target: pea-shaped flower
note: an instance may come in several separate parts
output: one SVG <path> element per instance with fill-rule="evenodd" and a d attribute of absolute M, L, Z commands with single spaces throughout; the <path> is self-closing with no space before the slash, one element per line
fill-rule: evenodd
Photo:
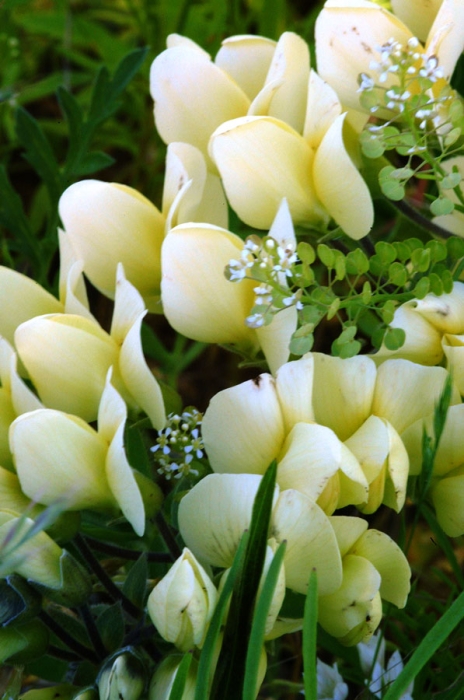
<path fill-rule="evenodd" d="M 12 423 L 10 430 L 10 446 L 22 490 L 28 497 L 39 503 L 49 505 L 58 500 L 63 501 L 67 510 L 95 509 L 115 514 L 121 510 L 138 535 L 142 535 L 145 527 L 145 506 L 137 480 L 144 481 L 144 476 L 133 473 L 124 451 L 124 432 L 127 410 L 124 402 L 110 382 L 110 372 L 99 405 L 98 432 L 79 417 L 51 409 L 41 409 L 23 414 Z"/>
<path fill-rule="evenodd" d="M 121 265 L 117 277 L 117 291 L 110 335 L 106 333 L 95 320 L 72 314 L 52 314 L 36 317 L 20 325 L 15 332 L 15 341 L 18 353 L 43 402 L 46 406 L 77 415 L 87 421 L 95 421 L 109 366 L 113 366 L 113 382 L 131 408 L 145 411 L 156 429 L 161 429 L 165 422 L 165 410 L 159 385 L 146 363 L 141 346 L 140 329 L 146 310 L 141 297 L 137 291 L 125 278 Z"/>
<path fill-rule="evenodd" d="M 115 278 L 118 263 L 122 263 L 128 280 L 137 288 L 150 312 L 162 313 L 160 300 L 161 262 L 160 254 L 162 242 L 167 231 L 174 226 L 189 221 L 203 221 L 220 226 L 227 226 L 228 218 L 226 201 L 218 177 L 208 173 L 203 155 L 194 146 L 184 143 L 172 143 L 168 149 L 162 207 L 161 211 L 137 190 L 123 185 L 93 180 L 84 180 L 70 186 L 60 198 L 59 209 L 67 237 L 77 256 L 83 263 L 84 272 L 94 286 L 107 296 L 114 299 L 116 291 Z"/>
<path fill-rule="evenodd" d="M 330 520 L 336 534 L 342 557 L 343 569 L 343 580 L 339 589 L 331 595 L 319 597 L 318 620 L 322 627 L 345 645 L 354 645 L 371 637 L 380 622 L 382 612 L 381 598 L 401 608 L 405 606 L 410 587 L 411 571 L 406 558 L 396 543 L 387 535 L 379 531 L 367 529 L 367 522 L 361 519 L 342 516 L 334 516 Z"/>
<path fill-rule="evenodd" d="M 217 592 L 207 573 L 188 549 L 184 548 L 182 555 L 178 558 L 169 571 L 155 587 L 149 596 L 147 605 L 149 615 L 162 637 L 175 645 L 182 651 L 187 651 L 195 647 L 201 647 L 216 604 Z"/>
<path fill-rule="evenodd" d="M 346 360 L 317 353 L 309 353 L 300 360 L 282 365 L 275 377 L 265 375 L 218 393 L 211 401 L 203 419 L 203 434 L 205 447 L 214 471 L 221 472 L 263 474 L 273 459 L 279 462 L 277 481 L 283 489 L 295 489 L 318 501 L 327 513 L 350 503 L 369 513 L 377 509 L 382 501 L 399 512 L 404 502 L 408 472 L 408 457 L 399 435 L 415 421 L 431 412 L 442 391 L 447 374 L 443 368 L 422 366 L 403 360 L 390 360 L 377 369 L 373 360 L 365 356 Z M 453 403 L 460 399 L 454 393 Z"/>
<path fill-rule="evenodd" d="M 212 474 L 204 478 L 182 499 L 179 509 L 179 525 L 182 536 L 187 545 L 199 560 L 213 566 L 229 568 L 232 564 L 241 536 L 250 524 L 253 504 L 261 479 L 257 474 Z M 283 565 L 287 587 L 298 592 L 306 593 L 310 575 L 313 568 L 317 568 L 319 589 L 321 595 L 336 591 L 341 582 L 341 563 L 339 549 L 329 519 L 317 505 L 303 494 L 293 490 L 282 491 L 276 486 L 269 535 L 273 544 L 286 540 L 287 544 Z"/>

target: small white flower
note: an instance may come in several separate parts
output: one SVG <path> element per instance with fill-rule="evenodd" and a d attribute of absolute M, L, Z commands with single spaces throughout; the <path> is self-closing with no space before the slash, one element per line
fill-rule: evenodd
<path fill-rule="evenodd" d="M 317 659 L 317 700 L 345 700 L 348 695 L 348 687 L 339 673 L 336 662 L 332 667 Z"/>

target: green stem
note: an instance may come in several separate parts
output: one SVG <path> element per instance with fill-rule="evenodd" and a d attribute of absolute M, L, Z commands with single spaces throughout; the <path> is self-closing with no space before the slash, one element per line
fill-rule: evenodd
<path fill-rule="evenodd" d="M 96 658 L 94 653 L 91 649 L 77 641 L 52 618 L 45 610 L 41 610 L 38 616 L 41 621 L 70 649 L 82 659 L 84 659 L 97 666 L 100 660 Z"/>

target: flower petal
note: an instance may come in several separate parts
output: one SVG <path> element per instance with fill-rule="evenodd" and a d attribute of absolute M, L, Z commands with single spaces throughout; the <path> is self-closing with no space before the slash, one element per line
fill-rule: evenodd
<path fill-rule="evenodd" d="M 245 320 L 253 306 L 255 281 L 244 280 L 237 284 L 229 282 L 223 274 L 224 267 L 233 259 L 238 256 L 243 248 L 243 241 L 237 236 L 219 227 L 197 224 L 184 224 L 171 230 L 166 237 L 162 249 L 163 278 L 162 283 L 162 297 L 164 312 L 169 322 L 177 331 L 190 338 L 204 342 L 227 343 L 238 343 L 249 348 L 258 347 L 256 333 L 245 325 Z"/>
<path fill-rule="evenodd" d="M 164 235 L 164 217 L 153 204 L 135 189 L 122 185 L 91 180 L 87 180 L 73 184 L 62 194 L 59 205 L 59 211 L 66 233 L 70 238 L 77 257 L 84 261 L 84 271 L 94 286 L 110 298 L 114 298 L 117 263 L 123 262 L 127 277 L 138 289 L 152 310 L 159 310 L 159 290 L 161 274 L 160 263 L 160 248 Z"/>
<path fill-rule="evenodd" d="M 343 139 L 343 125 L 345 118 L 346 112 L 335 119 L 324 135 L 314 157 L 313 172 L 314 185 L 317 196 L 331 216 L 347 235 L 353 239 L 358 240 L 368 234 L 372 227 L 374 220 L 374 212 L 372 200 L 368 187 L 347 152 Z"/>
<path fill-rule="evenodd" d="M 316 200 L 311 175 L 313 152 L 305 140 L 285 122 L 269 117 L 247 117 L 227 122 L 215 131 L 210 140 L 210 154 L 220 172 L 226 193 L 232 207 L 246 224 L 261 229 L 269 229 L 279 208 L 282 198 L 286 198 L 294 223 L 304 225 L 318 220 L 324 215 Z"/>
<path fill-rule="evenodd" d="M 288 434 L 296 423 L 305 422 L 315 422 L 312 404 L 314 361 L 313 354 L 307 354 L 299 360 L 289 362 L 281 366 L 276 373 L 276 388 L 279 401 L 284 417 L 285 429 Z"/>
<path fill-rule="evenodd" d="M 311 147 L 315 149 L 319 146 L 324 135 L 332 124 L 341 113 L 341 104 L 335 91 L 312 69 L 310 73 L 307 107 L 303 135 Z"/>
<path fill-rule="evenodd" d="M 246 115 L 249 105 L 249 99 L 233 79 L 210 60 L 208 56 L 194 48 L 183 45 L 167 49 L 156 58 L 151 67 L 150 76 L 150 90 L 155 103 L 155 119 L 157 130 L 165 143 L 180 142 L 190 143 L 198 148 L 205 154 L 210 136 L 217 127 L 225 121 Z"/>
<path fill-rule="evenodd" d="M 283 419 L 275 388 L 275 382 L 270 375 L 264 374 L 256 378 L 220 392 L 213 397 L 203 418 L 202 431 L 205 447 L 213 470 L 219 472 L 263 474 L 270 464 L 279 454 L 284 438 Z"/>
<path fill-rule="evenodd" d="M 260 36 L 248 35 L 235 35 L 224 40 L 215 58 L 215 64 L 233 78 L 250 100 L 254 99 L 264 84 L 275 51 L 276 41 Z"/>
<path fill-rule="evenodd" d="M 311 571 L 317 569 L 319 595 L 326 595 L 333 592 L 340 586 L 342 578 L 341 560 L 335 534 L 328 518 L 317 504 L 298 491 L 291 489 L 281 493 L 273 512 L 271 528 L 271 534 L 278 542 L 287 541 L 284 563 L 287 587 L 299 593 L 306 594 Z"/>

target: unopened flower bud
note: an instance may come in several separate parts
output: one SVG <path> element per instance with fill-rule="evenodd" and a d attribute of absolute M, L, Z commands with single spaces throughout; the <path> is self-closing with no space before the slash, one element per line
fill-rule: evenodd
<path fill-rule="evenodd" d="M 186 651 L 195 646 L 202 647 L 207 627 L 213 613 L 217 598 L 217 591 L 203 568 L 197 561 L 188 548 L 184 548 L 182 555 L 174 564 L 168 573 L 157 585 L 151 593 L 148 600 L 148 612 L 153 622 L 164 639 L 175 644 L 181 651 Z"/>
<path fill-rule="evenodd" d="M 135 653 L 128 649 L 115 658 L 114 657 L 103 667 L 98 680 L 98 687 L 100 700 L 138 700 L 142 693 L 145 685 L 145 680 L 144 667 L 141 661 Z"/>

